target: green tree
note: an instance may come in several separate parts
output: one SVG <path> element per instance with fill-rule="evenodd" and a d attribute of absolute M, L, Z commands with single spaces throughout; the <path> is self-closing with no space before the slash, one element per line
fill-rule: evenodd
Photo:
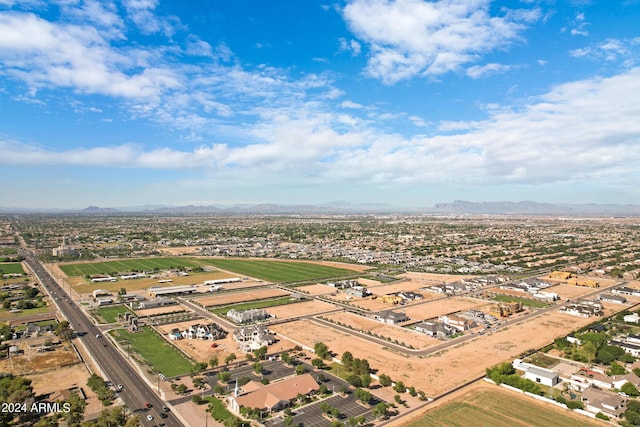
<path fill-rule="evenodd" d="M 314 352 L 318 357 L 322 359 L 327 360 L 331 359 L 331 355 L 329 351 L 327 346 L 323 343 L 322 342 L 318 342 L 314 344 Z"/>
<path fill-rule="evenodd" d="M 613 375 L 623 375 L 626 373 L 626 369 L 623 366 L 616 362 L 612 362 L 610 366 L 610 374 Z"/>
<path fill-rule="evenodd" d="M 253 353 L 255 355 L 256 359 L 263 359 L 266 357 L 267 351 L 267 347 L 265 346 L 263 346 L 258 349 L 254 350 Z"/>
<path fill-rule="evenodd" d="M 66 341 L 70 341 L 73 336 L 73 331 L 68 321 L 64 320 L 64 321 L 58 323 L 55 328 L 54 333 L 61 339 Z"/>
<path fill-rule="evenodd" d="M 385 374 L 381 374 L 380 376 L 379 374 L 379 382 L 382 387 L 387 387 L 391 385 L 392 384 L 392 380 L 389 376 Z"/>
<path fill-rule="evenodd" d="M 71 406 L 69 412 L 65 414 L 65 417 L 69 426 L 71 427 L 80 426 L 84 418 L 86 404 L 85 400 L 81 398 L 78 394 L 74 393 L 65 401 Z"/>
<path fill-rule="evenodd" d="M 225 359 L 225 364 L 229 364 L 237 359 L 235 353 L 230 353 Z"/>
<path fill-rule="evenodd" d="M 629 396 L 635 397 L 640 395 L 640 393 L 636 387 L 631 383 L 629 382 L 624 383 L 620 388 L 621 392 L 625 393 Z"/>
<path fill-rule="evenodd" d="M 320 358 L 314 358 L 311 362 L 312 366 L 313 366 L 316 368 L 320 369 L 324 367 L 324 361 Z"/>
<path fill-rule="evenodd" d="M 306 371 L 306 370 L 303 364 L 298 364 L 300 365 L 296 365 L 295 370 L 295 371 L 297 375 L 301 375 L 305 373 Z"/>
<path fill-rule="evenodd" d="M 397 381 L 394 386 L 393 388 L 396 392 L 400 393 L 404 393 L 406 391 L 406 387 L 402 381 Z"/>
<path fill-rule="evenodd" d="M 228 371 L 222 371 L 217 374 L 217 376 L 218 380 L 223 383 L 227 383 L 229 380 L 231 376 L 231 373 Z"/>
<path fill-rule="evenodd" d="M 352 363 L 354 359 L 352 354 L 348 351 L 347 351 L 343 353 L 341 361 L 346 370 L 350 371 L 351 369 Z"/>
<path fill-rule="evenodd" d="M 351 385 L 355 387 L 360 387 L 362 386 L 361 377 L 355 374 L 350 374 L 346 379 L 347 382 Z"/>
<path fill-rule="evenodd" d="M 362 387 L 369 388 L 371 384 L 372 380 L 371 376 L 367 373 L 368 374 L 363 374 L 360 376 L 361 384 Z"/>
<path fill-rule="evenodd" d="M 209 363 L 208 363 L 210 368 L 215 369 L 219 364 L 219 358 L 216 356 L 212 356 L 214 357 L 210 358 Z"/>

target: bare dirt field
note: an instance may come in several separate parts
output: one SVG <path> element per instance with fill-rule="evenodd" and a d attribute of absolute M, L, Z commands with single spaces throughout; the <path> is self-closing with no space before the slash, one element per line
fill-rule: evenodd
<path fill-rule="evenodd" d="M 310 285 L 297 287 L 296 289 L 307 293 L 314 296 L 319 295 L 328 294 L 336 292 L 336 288 L 321 284 L 316 284 L 314 285 Z"/>
<path fill-rule="evenodd" d="M 269 288 L 265 289 L 261 289 L 235 293 L 221 294 L 215 296 L 202 298 L 198 298 L 197 302 L 205 307 L 217 306 L 262 299 L 290 295 L 288 292 L 275 288 Z"/>
<path fill-rule="evenodd" d="M 308 315 L 317 314 L 337 309 L 334 305 L 322 301 L 312 300 L 314 301 L 309 301 L 279 306 L 270 307 L 266 309 L 269 314 L 276 317 L 278 319 L 285 319 Z"/>
<path fill-rule="evenodd" d="M 419 288 L 424 287 L 424 284 L 420 282 L 412 280 L 406 280 L 397 283 L 383 284 L 370 288 L 370 291 L 375 295 L 382 295 L 401 292 L 414 292 L 424 296 L 424 298 L 429 298 L 433 295 L 437 295 L 435 293 L 431 292 L 420 291 Z"/>
<path fill-rule="evenodd" d="M 175 313 L 189 311 L 185 306 L 180 304 L 176 305 L 173 305 L 161 307 L 147 309 L 135 310 L 136 314 L 140 317 L 150 316 L 162 314 Z"/>
<path fill-rule="evenodd" d="M 398 341 L 406 346 L 410 345 L 418 349 L 423 349 L 441 342 L 436 339 L 416 332 L 408 329 L 380 322 L 373 319 L 369 319 L 352 313 L 343 312 L 322 316 L 329 320 L 338 323 L 348 326 L 360 331 L 369 331 L 383 337 Z"/>
<path fill-rule="evenodd" d="M 586 294 L 592 293 L 595 289 L 581 286 L 576 286 L 564 284 L 561 284 L 544 290 L 546 291 L 553 292 L 558 294 L 561 300 L 568 299 L 578 298 Z"/>
<path fill-rule="evenodd" d="M 571 331 L 594 321 L 593 318 L 584 318 L 563 314 L 554 311 L 538 317 L 477 338 L 462 344 L 426 357 L 408 356 L 395 353 L 369 341 L 307 320 L 301 320 L 285 324 L 273 325 L 272 329 L 280 335 L 312 348 L 316 342 L 322 341 L 335 353 L 339 355 L 349 350 L 355 357 L 366 358 L 374 369 L 391 376 L 395 380 L 402 380 L 408 386 L 414 386 L 431 396 L 438 395 L 483 374 L 486 368 L 516 357 L 526 350 L 543 347 L 558 337 L 565 335 Z M 605 311 L 609 314 L 615 311 L 605 305 Z"/>
<path fill-rule="evenodd" d="M 13 343 L 18 346 L 22 353 L 4 360 L 0 360 L 0 371 L 5 372 L 11 372 L 18 375 L 47 372 L 61 367 L 73 365 L 81 362 L 73 350 L 69 345 L 62 345 L 56 346 L 54 350 L 39 353 L 36 349 L 30 349 L 26 342 Z"/>
<path fill-rule="evenodd" d="M 86 413 L 89 414 L 101 411 L 103 407 L 95 394 L 86 384 L 90 375 L 84 364 L 78 363 L 71 366 L 62 367 L 43 373 L 26 375 L 27 378 L 31 380 L 34 391 L 36 395 L 45 395 L 59 390 L 63 390 L 77 387 L 81 387 L 87 398 L 87 404 Z"/>

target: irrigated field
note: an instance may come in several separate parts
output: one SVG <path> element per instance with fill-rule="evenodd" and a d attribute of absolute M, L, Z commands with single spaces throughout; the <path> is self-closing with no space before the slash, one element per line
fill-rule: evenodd
<path fill-rule="evenodd" d="M 20 262 L 11 262 L 7 263 L 0 263 L 0 274 L 24 274 L 24 271 Z"/>
<path fill-rule="evenodd" d="M 458 426 L 462 427 L 475 426 L 509 427 L 520 426 L 535 426 L 546 427 L 550 426 L 577 427 L 592 425 L 600 425 L 598 422 L 553 406 L 536 401 L 532 398 L 521 396 L 496 388 L 482 388 L 473 391 L 428 413 L 421 419 L 410 424 L 409 427 L 427 427 L 440 426 L 447 427 Z"/>
<path fill-rule="evenodd" d="M 211 259 L 187 257 L 160 257 L 158 258 L 145 258 L 107 261 L 87 263 L 76 263 L 61 265 L 58 267 L 68 276 L 81 276 L 97 274 L 108 274 L 116 272 L 145 271 L 153 270 L 157 268 L 163 270 L 182 267 L 202 267 L 213 264 Z"/>
<path fill-rule="evenodd" d="M 115 330 L 111 332 L 117 340 L 126 342 L 130 344 L 133 351 L 137 353 L 148 363 L 154 368 L 168 377 L 185 374 L 190 372 L 192 364 L 188 359 L 169 343 L 157 335 L 150 327 L 145 327 L 139 332 L 132 334 L 123 329 Z"/>
<path fill-rule="evenodd" d="M 209 259 L 209 264 L 225 270 L 231 271 L 239 274 L 271 282 L 294 282 L 312 280 L 322 280 L 337 277 L 357 274 L 357 270 L 351 270 L 307 262 L 282 261 L 233 259 Z"/>
<path fill-rule="evenodd" d="M 115 306 L 107 307 L 103 307 L 96 309 L 96 314 L 102 318 L 106 323 L 111 323 L 116 322 L 118 315 L 123 315 L 127 312 L 130 312 L 125 306 L 121 305 L 117 305 Z"/>

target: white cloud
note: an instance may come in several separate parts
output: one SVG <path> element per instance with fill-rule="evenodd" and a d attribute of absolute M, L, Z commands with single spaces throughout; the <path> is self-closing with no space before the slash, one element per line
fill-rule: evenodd
<path fill-rule="evenodd" d="M 142 72 L 133 71 L 139 64 L 133 63 L 129 57 L 109 46 L 109 41 L 93 27 L 70 25 L 56 25 L 30 14 L 0 14 L 0 54 L 5 67 L 0 73 L 25 81 L 33 93 L 44 87 L 69 87 L 84 93 L 136 98 L 147 97 L 157 97 L 167 88 L 176 88 L 180 86 L 179 77 L 168 69 L 146 67 Z"/>
<path fill-rule="evenodd" d="M 503 73 L 507 71 L 512 68 L 511 66 L 502 64 L 493 63 L 480 66 L 472 66 L 467 69 L 467 75 L 474 79 L 480 78 L 485 76 Z"/>
<path fill-rule="evenodd" d="M 433 2 L 418 0 L 400 0 L 392 2 L 387 0 L 353 0 L 343 10 L 343 16 L 352 31 L 370 47 L 370 56 L 366 71 L 368 75 L 389 84 L 417 76 L 436 76 L 452 71 L 475 61 L 484 54 L 506 46 L 520 39 L 520 34 L 528 24 L 538 19 L 540 15 L 539 10 L 503 10 L 503 16 L 491 16 L 489 10 L 490 0 L 444 0 Z"/>
<path fill-rule="evenodd" d="M 640 104 L 636 95 L 640 90 L 640 69 L 634 69 L 615 77 L 590 79 L 560 85 L 517 111 L 496 107 L 488 120 L 476 122 L 442 122 L 440 131 L 456 131 L 454 135 L 406 136 L 376 130 L 371 124 L 349 115 L 332 113 L 314 102 L 261 110 L 261 123 L 246 128 L 245 139 L 255 142 L 242 146 L 220 143 L 204 144 L 191 151 L 165 147 L 146 151 L 140 146 L 127 145 L 63 151 L 54 151 L 7 141 L 0 143 L 1 163 L 7 165 L 89 165 L 94 166 L 205 170 L 221 179 L 235 177 L 241 173 L 260 182 L 282 177 L 299 182 L 367 183 L 381 188 L 411 183 L 471 185 L 521 183 L 580 183 L 631 180 L 638 175 L 640 132 Z"/>
<path fill-rule="evenodd" d="M 339 44 L 339 52 L 349 52 L 352 56 L 356 56 L 360 55 L 361 51 L 361 45 L 355 40 L 348 40 L 344 38 L 341 38 L 338 40 Z"/>
<path fill-rule="evenodd" d="M 355 109 L 362 109 L 364 105 L 347 100 L 341 103 L 340 106 L 344 108 Z"/>
<path fill-rule="evenodd" d="M 628 66 L 636 64 L 638 60 L 638 47 L 640 47 L 640 37 L 633 39 L 609 39 L 598 44 L 577 49 L 570 51 L 570 55 L 574 57 L 590 59 L 596 61 L 605 61 L 609 62 L 622 61 Z"/>

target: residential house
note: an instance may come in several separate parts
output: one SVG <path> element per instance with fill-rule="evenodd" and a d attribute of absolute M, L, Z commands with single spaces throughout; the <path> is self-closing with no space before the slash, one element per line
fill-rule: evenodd
<path fill-rule="evenodd" d="M 240 349 L 244 354 L 260 348 L 274 343 L 275 339 L 274 335 L 270 333 L 268 329 L 263 327 L 260 325 L 253 325 L 240 328 L 234 332 L 233 337 L 236 342 L 238 342 Z"/>
<path fill-rule="evenodd" d="M 363 298 L 371 295 L 371 293 L 366 287 L 362 286 L 356 286 L 349 288 L 347 292 L 351 295 L 361 298 Z"/>
<path fill-rule="evenodd" d="M 405 312 L 382 311 L 374 316 L 374 318 L 384 323 L 392 324 L 396 324 L 408 321 L 410 320 Z"/>
<path fill-rule="evenodd" d="M 606 302 L 612 303 L 623 304 L 627 301 L 625 297 L 621 295 L 607 294 L 601 294 L 599 297 L 601 301 Z"/>
<path fill-rule="evenodd" d="M 260 309 L 238 310 L 232 309 L 227 312 L 226 316 L 230 319 L 237 323 L 241 324 L 254 322 L 267 319 L 269 315 L 266 310 Z"/>
<path fill-rule="evenodd" d="M 626 399 L 616 394 L 609 392 L 592 388 L 591 388 L 584 391 L 581 398 L 585 405 L 586 410 L 593 413 L 602 413 L 610 417 L 619 418 L 626 411 Z"/>
<path fill-rule="evenodd" d="M 465 331 L 477 326 L 476 322 L 473 321 L 454 314 L 447 315 L 438 317 L 438 321 L 448 325 L 460 331 Z"/>
<path fill-rule="evenodd" d="M 184 338 L 181 332 L 178 328 L 173 328 L 169 333 L 168 335 L 170 340 L 179 340 L 183 338 Z"/>
<path fill-rule="evenodd" d="M 438 338 L 445 338 L 454 334 L 454 328 L 446 324 L 440 322 L 432 321 L 426 321 L 426 320 L 414 326 L 416 331 L 427 334 L 427 335 Z"/>
<path fill-rule="evenodd" d="M 640 317 L 638 314 L 634 313 L 631 314 L 627 315 L 626 314 L 623 318 L 624 322 L 629 323 L 636 323 L 636 324 L 640 323 Z"/>
<path fill-rule="evenodd" d="M 617 346 L 623 349 L 626 353 L 630 354 L 635 357 L 640 357 L 640 345 L 622 341 L 612 340 L 611 342 L 610 340 L 610 345 Z"/>

